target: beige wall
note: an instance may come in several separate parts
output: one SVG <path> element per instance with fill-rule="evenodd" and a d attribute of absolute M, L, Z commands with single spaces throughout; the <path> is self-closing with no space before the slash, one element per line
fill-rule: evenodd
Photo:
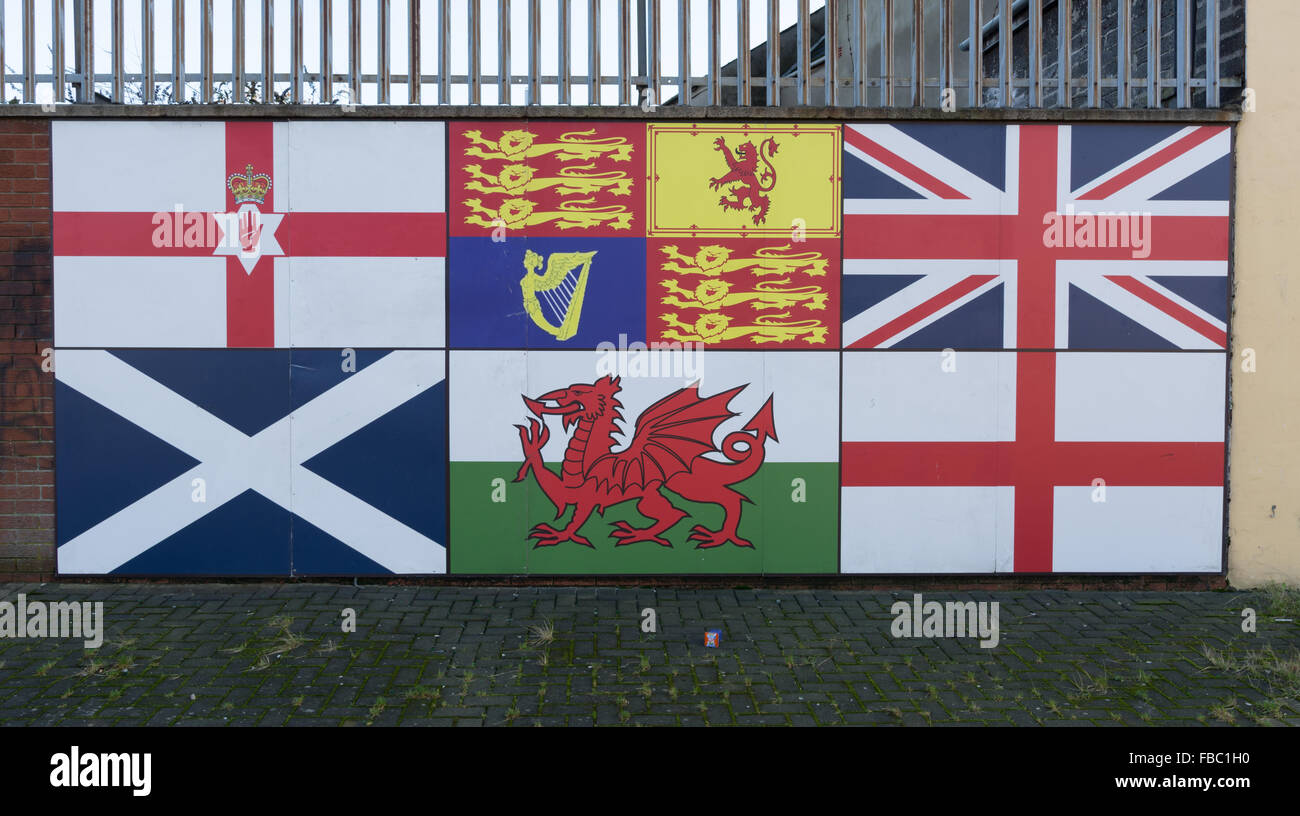
<path fill-rule="evenodd" d="M 1251 587 L 1273 579 L 1300 585 L 1300 256 L 1295 245 L 1300 236 L 1300 170 L 1295 157 L 1300 134 L 1300 111 L 1293 86 L 1295 47 L 1294 32 L 1300 31 L 1300 2 L 1252 2 L 1247 11 L 1247 80 L 1255 95 L 1255 112 L 1245 112 L 1238 128 L 1235 227 L 1235 292 L 1232 345 L 1232 427 L 1230 440 L 1229 579 L 1234 586 Z M 1254 349 L 1257 362 L 1254 374 L 1242 371 L 1243 350 Z"/>

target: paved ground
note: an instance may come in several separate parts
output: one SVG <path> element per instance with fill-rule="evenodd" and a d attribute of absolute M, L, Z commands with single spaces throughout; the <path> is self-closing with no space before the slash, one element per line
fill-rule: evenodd
<path fill-rule="evenodd" d="M 891 605 L 913 593 L 734 589 L 492 588 L 228 584 L 0 584 L 0 601 L 104 601 L 106 641 L 94 651 L 71 639 L 0 639 L 0 724 L 394 725 L 791 724 L 1300 724 L 1300 625 L 1295 596 L 1278 598 L 1234 592 L 931 592 L 926 599 L 1000 602 L 1000 644 L 984 650 L 972 639 L 891 637 Z M 1240 609 L 1258 610 L 1257 633 L 1243 633 Z M 655 609 L 658 632 L 643 633 L 641 609 Z M 703 632 L 722 629 L 720 648 L 704 648 Z M 345 608 L 356 614 L 356 632 L 341 631 Z"/>

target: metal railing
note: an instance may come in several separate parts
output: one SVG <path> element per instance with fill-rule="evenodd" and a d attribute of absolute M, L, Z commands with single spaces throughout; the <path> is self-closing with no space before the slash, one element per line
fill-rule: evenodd
<path fill-rule="evenodd" d="M 1220 47 L 1221 20 L 1245 13 L 1243 0 L 843 0 L 820 5 L 804 0 L 458 0 L 51 0 L 47 13 L 35 0 L 0 0 L 0 86 L 8 102 L 430 104 L 942 106 L 958 100 L 966 107 L 1218 107 L 1244 79 L 1222 71 L 1225 59 L 1244 66 L 1239 54 L 1225 56 Z M 21 14 L 21 30 L 5 32 L 5 14 Z"/>

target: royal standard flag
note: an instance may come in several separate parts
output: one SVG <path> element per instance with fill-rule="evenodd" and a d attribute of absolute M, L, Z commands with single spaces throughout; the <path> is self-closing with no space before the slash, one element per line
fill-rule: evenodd
<path fill-rule="evenodd" d="M 739 237 L 782 234 L 795 243 L 809 237 L 839 237 L 840 126 L 792 123 L 787 125 L 685 123 L 648 125 L 648 235 L 657 236 L 731 235 Z"/>

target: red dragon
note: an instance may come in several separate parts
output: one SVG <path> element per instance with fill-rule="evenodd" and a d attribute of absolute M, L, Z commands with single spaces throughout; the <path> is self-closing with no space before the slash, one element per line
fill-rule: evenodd
<path fill-rule="evenodd" d="M 590 384 L 575 384 L 533 398 L 523 397 L 526 406 L 538 418 L 528 418 L 529 426 L 517 425 L 525 459 L 514 481 L 523 481 L 530 469 L 556 510 L 557 523 L 571 504 L 575 511 L 562 530 L 543 522 L 533 527 L 529 536 L 538 548 L 572 541 L 592 548 L 591 541 L 578 533 L 593 513 L 635 499 L 637 511 L 653 523 L 640 529 L 622 521 L 613 522 L 618 547 L 648 540 L 669 548 L 673 545 L 662 535 L 687 515 L 662 494 L 665 488 L 687 500 L 721 505 L 726 515 L 719 531 L 696 524 L 689 537 L 700 548 L 718 547 L 729 541 L 742 548 L 754 545 L 737 534 L 742 502 L 751 499 L 730 487 L 752 476 L 763 462 L 766 439 L 777 441 L 773 421 L 771 396 L 742 430 L 728 434 L 718 448 L 712 440 L 719 424 L 738 415 L 729 409 L 730 400 L 748 386 L 743 385 L 709 397 L 700 397 L 697 383 L 670 394 L 647 408 L 636 420 L 634 437 L 625 450 L 614 452 L 615 434 L 621 434 L 620 378 L 605 376 Z M 545 466 L 540 453 L 551 436 L 544 419 L 548 415 L 560 415 L 564 431 L 574 428 L 559 475 Z M 722 454 L 726 462 L 704 457 L 711 453 Z"/>

